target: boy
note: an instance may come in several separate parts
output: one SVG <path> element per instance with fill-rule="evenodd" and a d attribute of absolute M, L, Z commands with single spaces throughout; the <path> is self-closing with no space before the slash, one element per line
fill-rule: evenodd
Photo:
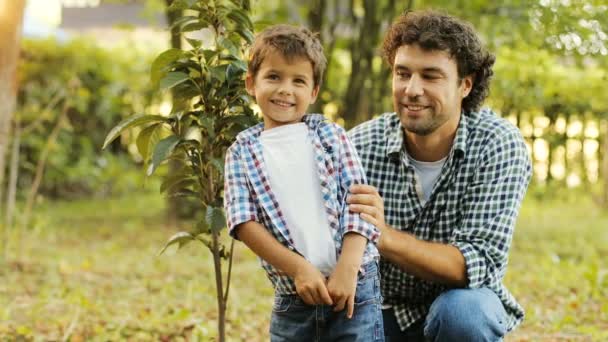
<path fill-rule="evenodd" d="M 260 257 L 262 265 L 276 290 L 270 329 L 271 341 L 327 341 L 336 340 L 361 341 L 382 341 L 383 337 L 376 242 L 379 236 L 378 229 L 347 209 L 346 199 L 350 185 L 365 182 L 365 177 L 356 153 L 342 128 L 326 121 L 321 114 L 304 115 L 308 107 L 316 100 L 326 62 L 320 42 L 308 29 L 278 24 L 267 29 L 257 36 L 251 49 L 246 82 L 247 90 L 256 100 L 263 114 L 263 123 L 241 132 L 227 152 L 225 168 L 225 205 L 230 235 L 241 240 Z"/>

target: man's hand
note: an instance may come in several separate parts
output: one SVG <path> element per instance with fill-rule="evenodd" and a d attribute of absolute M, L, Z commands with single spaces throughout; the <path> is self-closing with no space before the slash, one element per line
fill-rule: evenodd
<path fill-rule="evenodd" d="M 321 305 L 323 304 L 330 305 L 334 304 L 330 296 L 327 289 L 324 275 L 306 260 L 302 259 L 304 261 L 297 267 L 294 279 L 297 293 L 303 300 L 306 304 L 313 305 Z"/>
<path fill-rule="evenodd" d="M 347 202 L 351 211 L 359 213 L 361 218 L 377 227 L 381 233 L 378 245 L 380 245 L 388 233 L 388 231 L 384 217 L 384 207 L 383 200 L 375 187 L 368 185 L 357 184 L 350 187 L 350 194 L 347 198 Z"/>

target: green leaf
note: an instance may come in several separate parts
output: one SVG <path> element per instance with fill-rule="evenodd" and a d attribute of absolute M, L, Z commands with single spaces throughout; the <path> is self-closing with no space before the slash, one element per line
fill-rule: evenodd
<path fill-rule="evenodd" d="M 222 176 L 224 172 L 224 164 L 221 158 L 213 158 L 211 161 L 211 163 Z"/>
<path fill-rule="evenodd" d="M 168 118 L 158 115 L 151 115 L 142 114 L 138 115 L 132 116 L 122 121 L 117 125 L 111 129 L 106 138 L 102 147 L 104 149 L 125 130 L 131 127 L 143 124 L 154 122 L 166 122 Z"/>
<path fill-rule="evenodd" d="M 172 88 L 188 80 L 189 80 L 189 76 L 185 73 L 181 72 L 169 72 L 167 75 L 160 80 L 160 89 L 163 90 L 167 90 Z"/>
<path fill-rule="evenodd" d="M 246 12 L 240 9 L 238 9 L 231 11 L 228 15 L 228 17 L 240 26 L 250 29 L 253 28 L 253 24 L 250 19 Z"/>
<path fill-rule="evenodd" d="M 147 173 L 149 177 L 155 170 L 164 160 L 168 158 L 178 144 L 180 140 L 179 136 L 172 135 L 158 142 L 155 147 L 152 157 L 152 163 Z"/>
<path fill-rule="evenodd" d="M 202 29 L 208 27 L 208 24 L 205 22 L 193 22 L 185 25 L 181 28 L 181 32 L 188 32 L 197 31 Z"/>
<path fill-rule="evenodd" d="M 210 231 L 209 225 L 207 223 L 204 219 L 198 221 L 195 228 L 196 229 L 196 233 L 197 235 L 200 234 L 209 233 Z"/>
<path fill-rule="evenodd" d="M 187 197 L 197 199 L 199 198 L 199 194 L 197 192 L 187 189 L 183 189 L 169 194 L 166 196 L 170 198 L 181 197 Z"/>
<path fill-rule="evenodd" d="M 185 38 L 188 43 L 195 49 L 199 49 L 202 45 L 202 41 L 201 41 L 197 39 Z"/>
<path fill-rule="evenodd" d="M 151 137 L 154 135 L 159 135 L 160 128 L 162 127 L 162 123 L 158 123 L 149 126 L 143 129 L 139 134 L 136 140 L 136 145 L 140 154 L 146 163 L 149 158 Z"/>
<path fill-rule="evenodd" d="M 222 83 L 225 81 L 226 77 L 227 65 L 221 65 L 214 67 L 210 68 L 210 73 L 212 77 L 218 80 Z"/>
<path fill-rule="evenodd" d="M 179 232 L 175 234 L 165 243 L 165 244 L 163 248 L 159 251 L 158 256 L 162 255 L 168 247 L 177 243 L 178 245 L 178 249 L 190 242 L 194 240 L 195 238 L 191 233 L 185 232 Z"/>
<path fill-rule="evenodd" d="M 183 168 L 180 170 L 176 170 L 176 172 L 166 177 L 165 178 L 160 187 L 160 192 L 162 193 L 174 186 L 176 184 L 182 181 L 187 179 L 191 179 L 193 177 L 188 173 L 187 172 L 187 168 Z"/>
<path fill-rule="evenodd" d="M 207 224 L 212 232 L 218 232 L 226 226 L 226 221 L 223 210 L 220 208 L 215 208 L 211 206 L 208 206 L 206 212 L 205 219 Z"/>
<path fill-rule="evenodd" d="M 177 60 L 183 56 L 183 52 L 179 49 L 169 49 L 160 54 L 153 62 L 151 68 L 151 72 L 150 76 L 152 84 L 156 87 L 158 86 L 161 77 L 166 70 L 167 66 Z"/>

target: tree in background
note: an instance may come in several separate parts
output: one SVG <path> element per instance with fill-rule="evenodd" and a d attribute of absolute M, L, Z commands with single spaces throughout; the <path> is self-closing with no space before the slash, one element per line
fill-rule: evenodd
<path fill-rule="evenodd" d="M 196 225 L 191 231 L 178 233 L 171 237 L 161 252 L 173 244 L 181 246 L 191 241 L 199 241 L 212 252 L 215 273 L 218 314 L 218 341 L 225 341 L 225 318 L 230 282 L 234 241 L 230 245 L 229 250 L 220 242 L 220 235 L 226 224 L 223 209 L 223 168 L 225 152 L 240 131 L 256 123 L 257 119 L 250 108 L 249 98 L 244 88 L 244 76 L 247 70 L 243 55 L 245 46 L 253 41 L 253 26 L 248 13 L 250 5 L 248 0 L 174 0 L 167 10 L 185 13 L 173 23 L 185 37 L 190 47 L 182 49 L 172 48 L 160 54 L 152 64 L 150 80 L 162 90 L 171 90 L 175 101 L 179 103 L 169 116 L 153 115 L 135 115 L 121 122 L 108 133 L 104 147 L 126 130 L 133 127 L 142 128 L 137 137 L 137 147 L 144 160 L 147 174 L 151 175 L 163 162 L 170 161 L 176 164 L 176 171 L 165 175 L 160 191 L 171 197 L 184 197 L 194 199 L 198 205 Z M 192 31 L 197 31 L 203 38 L 186 37 Z M 228 266 L 227 275 L 222 270 L 222 260 L 227 260 Z"/>
<path fill-rule="evenodd" d="M 24 5 L 24 0 L 0 0 L 0 214 L 3 210 L 2 206 L 4 195 L 4 179 L 6 164 L 7 148 L 10 142 L 10 130 L 16 99 L 16 71 L 19 52 L 21 33 L 21 25 L 23 17 Z M 4 219 L 0 224 L 4 226 L 3 233 L 0 243 L 0 246 L 4 254 L 6 248 L 8 228 L 8 222 L 5 224 Z M 9 220 L 9 215 L 6 215 L 7 221 Z"/>

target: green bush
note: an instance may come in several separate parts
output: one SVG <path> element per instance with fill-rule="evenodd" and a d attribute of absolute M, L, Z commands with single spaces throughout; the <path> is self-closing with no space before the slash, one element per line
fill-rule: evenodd
<path fill-rule="evenodd" d="M 20 164 L 20 187 L 23 195 L 31 183 L 37 163 L 52 131 L 65 109 L 66 115 L 56 140 L 50 150 L 40 192 L 47 196 L 67 198 L 125 192 L 140 182 L 132 177 L 126 177 L 129 181 L 121 179 L 115 170 L 135 169 L 135 163 L 127 148 L 119 141 L 115 142 L 110 149 L 100 154 L 100 149 L 106 133 L 116 121 L 134 113 L 144 113 L 153 105 L 152 90 L 149 79 L 149 68 L 153 55 L 126 49 L 104 49 L 82 39 L 63 43 L 52 40 L 25 40 L 23 44 L 19 69 L 18 118 L 23 129 Z"/>

